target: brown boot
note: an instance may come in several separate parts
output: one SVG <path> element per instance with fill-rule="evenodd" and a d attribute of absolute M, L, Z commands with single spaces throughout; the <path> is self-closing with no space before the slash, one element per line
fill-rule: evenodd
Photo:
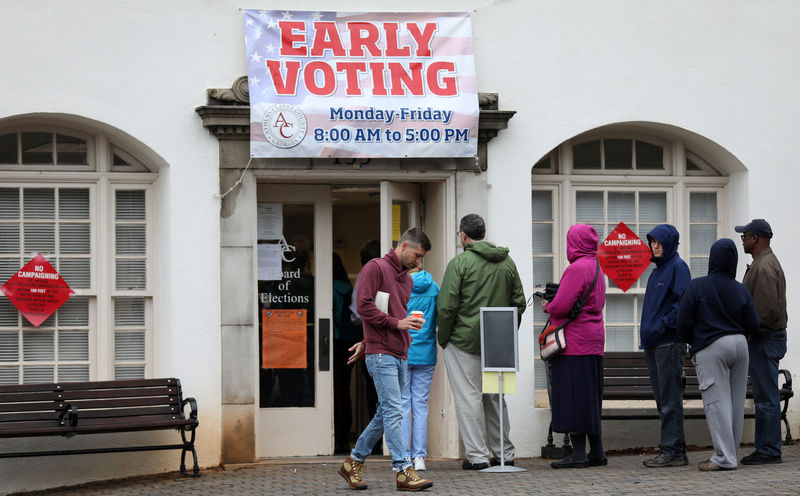
<path fill-rule="evenodd" d="M 338 472 L 348 483 L 351 489 L 358 490 L 367 489 L 367 485 L 362 478 L 362 471 L 364 467 L 364 463 L 358 461 L 349 456 L 348 456 L 343 463 Z"/>
<path fill-rule="evenodd" d="M 417 475 L 412 466 L 410 466 L 402 471 L 397 472 L 397 489 L 400 490 L 416 491 L 430 488 L 433 484 L 433 482 L 429 480 L 423 479 Z"/>

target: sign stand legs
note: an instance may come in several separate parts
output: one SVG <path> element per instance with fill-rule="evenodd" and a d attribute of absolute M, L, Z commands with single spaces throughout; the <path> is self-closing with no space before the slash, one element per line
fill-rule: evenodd
<path fill-rule="evenodd" d="M 500 453 L 495 454 L 497 455 L 500 461 L 500 465 L 480 470 L 480 472 L 488 472 L 492 473 L 503 472 L 520 472 L 528 470 L 526 468 L 505 465 L 504 444 L 504 422 L 503 399 L 503 373 L 501 370 L 498 374 L 499 387 L 498 391 L 499 411 L 499 425 Z"/>

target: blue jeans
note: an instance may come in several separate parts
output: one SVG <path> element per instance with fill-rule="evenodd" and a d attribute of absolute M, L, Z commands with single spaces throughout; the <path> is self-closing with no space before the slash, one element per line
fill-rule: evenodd
<path fill-rule="evenodd" d="M 436 365 L 415 365 L 409 364 L 407 368 L 407 379 L 402 398 L 402 410 L 403 416 L 401 426 L 403 439 L 409 444 L 406 453 L 406 458 L 427 457 L 427 434 L 428 400 L 430 393 L 430 387 Z"/>
<path fill-rule="evenodd" d="M 749 350 L 750 360 L 749 371 L 755 406 L 755 448 L 757 452 L 771 456 L 781 456 L 781 416 L 780 395 L 778 385 L 779 360 L 783 358 L 786 352 L 786 329 L 772 331 L 770 334 L 753 336 L 749 342 Z"/>
<path fill-rule="evenodd" d="M 402 392 L 406 382 L 407 366 L 407 361 L 387 354 L 378 354 L 367 354 L 365 360 L 368 371 L 372 377 L 378 397 L 378 403 L 376 413 L 369 424 L 360 435 L 351 453 L 351 457 L 357 461 L 364 462 L 371 452 L 373 447 L 381 438 L 385 434 L 387 446 L 391 455 L 393 468 L 399 472 L 412 465 L 405 459 L 406 443 L 402 436 L 401 424 L 402 416 Z"/>
<path fill-rule="evenodd" d="M 686 347 L 684 343 L 672 342 L 645 349 L 645 360 L 649 370 L 650 380 L 657 406 L 661 425 L 661 452 L 671 456 L 680 456 L 686 454 L 686 446 L 684 428 L 683 395 L 683 365 L 686 354 Z"/>

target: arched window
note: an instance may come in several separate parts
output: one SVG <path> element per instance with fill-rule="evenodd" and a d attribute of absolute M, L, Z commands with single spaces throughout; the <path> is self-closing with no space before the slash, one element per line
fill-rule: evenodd
<path fill-rule="evenodd" d="M 687 147 L 688 143 L 677 137 L 652 135 L 617 127 L 610 127 L 579 136 L 559 146 L 536 163 L 532 169 L 532 257 L 534 285 L 541 288 L 547 282 L 556 280 L 567 266 L 565 243 L 567 229 L 574 223 L 592 224 L 603 241 L 621 220 L 642 239 L 656 224 L 667 223 L 675 225 L 680 233 L 679 255 L 689 264 L 693 278 L 707 274 L 708 255 L 711 244 L 722 235 L 721 226 L 730 225 L 722 207 L 726 202 L 728 180 L 715 165 Z M 639 330 L 642 304 L 647 281 L 653 264 L 625 293 L 606 277 L 607 297 L 605 311 L 606 351 L 636 351 L 639 346 Z M 536 389 L 546 389 L 546 375 L 536 349 L 535 369 Z M 539 306 L 534 305 L 534 326 L 539 330 L 548 319 Z"/>
<path fill-rule="evenodd" d="M 157 176 L 153 168 L 138 159 L 110 136 L 95 129 L 64 128 L 22 119 L 5 121 L 0 126 L 0 169 L 5 171 L 0 178 L 0 285 L 38 253 L 44 255 L 76 293 L 39 327 L 33 327 L 5 296 L 0 295 L 0 384 L 139 378 L 150 374 L 152 333 L 154 241 L 152 185 Z"/>

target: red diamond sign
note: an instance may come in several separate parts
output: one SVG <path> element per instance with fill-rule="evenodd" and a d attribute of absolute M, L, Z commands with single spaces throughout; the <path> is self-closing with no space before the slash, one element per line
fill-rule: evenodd
<path fill-rule="evenodd" d="M 621 221 L 600 245 L 598 251 L 598 258 L 604 273 L 619 287 L 624 291 L 628 290 L 648 267 L 652 254 L 647 243 L 642 240 Z"/>
<path fill-rule="evenodd" d="M 37 327 L 51 315 L 75 293 L 42 254 L 37 254 L 32 260 L 10 278 L 0 289 L 33 326 Z"/>

